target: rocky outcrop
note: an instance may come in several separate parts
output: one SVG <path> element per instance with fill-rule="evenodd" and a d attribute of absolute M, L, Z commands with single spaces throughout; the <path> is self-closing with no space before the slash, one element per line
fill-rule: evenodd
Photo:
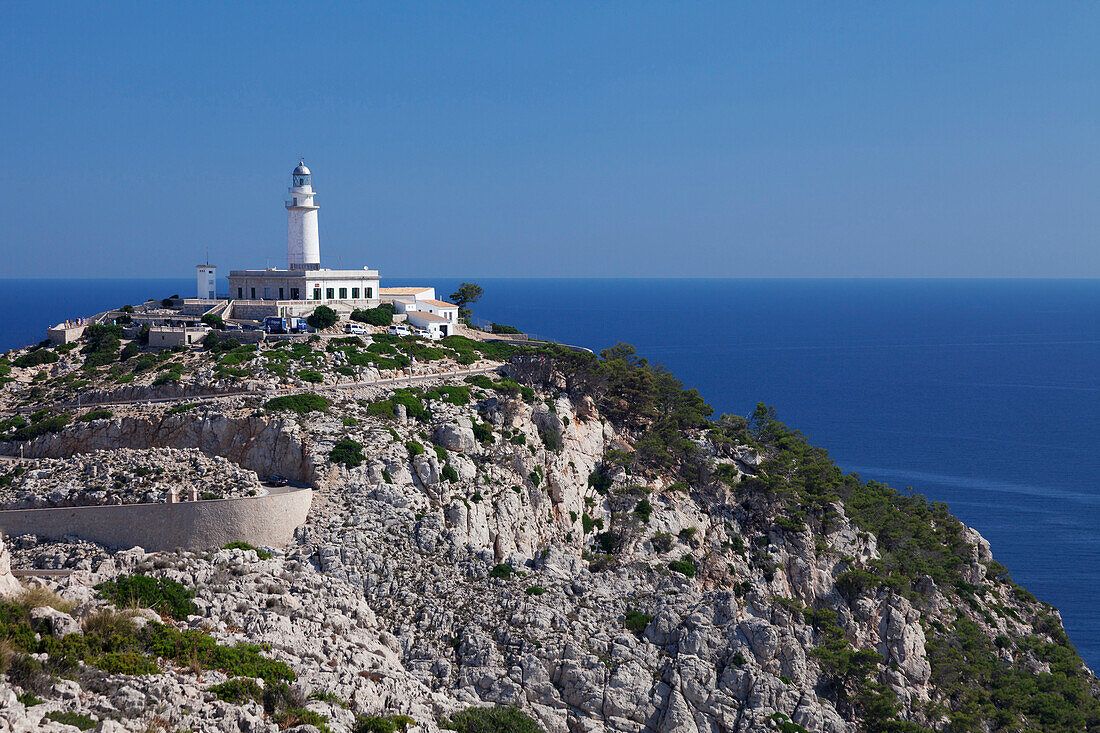
<path fill-rule="evenodd" d="M 426 409 L 383 420 L 370 411 L 370 402 L 347 399 L 302 421 L 210 412 L 176 416 L 122 418 L 68 429 L 29 443 L 30 455 L 81 453 L 127 442 L 195 448 L 261 472 L 311 478 L 318 488 L 308 522 L 266 560 L 250 550 L 149 554 L 139 549 L 112 554 L 86 544 L 15 540 L 16 553 L 27 563 L 79 568 L 91 584 L 127 571 L 166 577 L 196 590 L 197 612 L 182 624 L 211 630 L 221 641 L 259 643 L 297 672 L 296 688 L 312 709 L 327 716 L 332 731 L 350 730 L 354 713 L 412 715 L 421 731 L 436 731 L 442 716 L 471 705 L 518 705 L 550 733 L 625 731 L 689 733 L 804 729 L 816 733 L 856 733 L 865 728 L 851 681 L 837 672 L 832 654 L 868 665 L 867 682 L 896 699 L 896 719 L 942 730 L 927 712 L 949 703 L 935 687 L 931 635 L 965 620 L 989 639 L 1035 638 L 1037 649 L 1060 631 L 1055 616 L 988 576 L 989 546 L 975 530 L 961 529 L 959 582 L 985 585 L 965 603 L 925 575 L 900 592 L 888 583 L 859 581 L 889 559 L 889 545 L 860 527 L 835 494 L 821 503 L 822 525 L 785 520 L 792 508 L 753 480 L 767 467 L 766 448 L 695 433 L 701 464 L 691 482 L 657 472 L 633 473 L 607 457 L 631 455 L 637 438 L 604 418 L 591 398 L 541 391 L 531 401 L 475 386 L 461 406 L 421 391 Z M 101 689 L 82 691 L 64 704 L 98 716 L 150 722 L 151 701 L 172 701 L 156 710 L 171 729 L 275 731 L 275 724 L 256 703 L 228 705 L 203 692 L 225 676 L 173 669 L 160 676 L 109 676 Z M 74 579 L 62 592 L 77 605 L 77 621 L 101 604 L 94 592 Z M 356 442 L 365 459 L 358 465 L 335 465 L 326 458 L 342 439 Z M 53 613 L 43 611 L 35 623 L 54 636 L 76 631 Z M 1040 675 L 1052 666 L 1022 647 L 1013 651 Z M 0 719 L 16 717 L 0 704 Z"/>
<path fill-rule="evenodd" d="M 11 598 L 17 596 L 22 593 L 23 589 L 21 585 L 11 572 L 11 555 L 2 537 L 0 537 L 0 598 Z"/>
<path fill-rule="evenodd" d="M 218 411 L 203 410 L 178 414 L 160 414 L 138 417 L 124 417 L 72 425 L 59 432 L 43 435 L 22 444 L 23 456 L 34 458 L 67 458 L 74 455 L 121 448 L 142 449 L 165 448 L 196 449 L 210 456 L 219 456 L 263 476 L 279 474 L 298 481 L 313 482 L 316 467 L 300 427 L 294 420 L 256 416 L 230 416 Z M 0 450 L 10 455 L 19 453 L 19 446 L 1 444 Z"/>

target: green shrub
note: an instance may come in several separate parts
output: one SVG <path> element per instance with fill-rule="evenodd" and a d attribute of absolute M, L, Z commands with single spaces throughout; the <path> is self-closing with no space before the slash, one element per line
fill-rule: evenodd
<path fill-rule="evenodd" d="M 140 575 L 120 575 L 115 580 L 102 582 L 94 586 L 100 595 L 121 608 L 133 605 L 150 608 L 178 620 L 183 620 L 189 615 L 197 613 L 197 608 L 193 602 L 194 593 L 176 581 Z"/>
<path fill-rule="evenodd" d="M 140 653 L 130 652 L 119 653 L 111 652 L 99 656 L 93 659 L 93 665 L 110 674 L 144 675 L 159 674 L 161 670 L 154 659 Z"/>
<path fill-rule="evenodd" d="M 96 727 L 98 721 L 93 717 L 71 711 L 52 711 L 45 714 L 44 718 L 54 722 L 75 727 L 81 730 L 88 730 Z"/>
<path fill-rule="evenodd" d="M 153 386 L 159 386 L 173 382 L 178 382 L 182 376 L 180 372 L 178 371 L 169 370 L 159 375 L 152 383 Z"/>
<path fill-rule="evenodd" d="M 646 498 L 642 498 L 636 505 L 633 511 L 636 515 L 640 517 L 644 522 L 648 523 L 651 515 L 653 511 L 653 507 L 650 501 Z"/>
<path fill-rule="evenodd" d="M 113 417 L 114 413 L 106 409 L 97 409 L 88 412 L 78 418 L 81 422 L 88 422 L 101 419 L 108 419 Z"/>
<path fill-rule="evenodd" d="M 515 571 L 513 567 L 506 563 L 499 563 L 493 567 L 489 574 L 489 578 L 494 578 L 505 579 L 510 578 Z"/>
<path fill-rule="evenodd" d="M 450 464 L 442 466 L 441 473 L 442 478 L 448 481 L 453 482 L 458 481 L 459 477 L 456 470 Z"/>
<path fill-rule="evenodd" d="M 307 319 L 307 324 L 312 328 L 320 330 L 326 329 L 336 324 L 339 318 L 337 313 L 330 307 L 323 305 L 318 305 Z"/>
<path fill-rule="evenodd" d="M 669 563 L 669 569 L 673 571 L 681 574 L 689 578 L 693 578 L 696 573 L 696 568 L 693 562 L 689 559 L 682 559 L 680 560 L 676 560 Z"/>
<path fill-rule="evenodd" d="M 324 381 L 323 375 L 314 370 L 301 370 L 296 373 L 297 377 L 303 381 L 311 383 L 320 383 Z"/>
<path fill-rule="evenodd" d="M 267 401 L 264 406 L 267 410 L 278 411 L 289 411 L 304 414 L 314 411 L 326 411 L 330 404 L 329 400 L 319 395 L 311 393 L 300 394 L 277 397 Z"/>
<path fill-rule="evenodd" d="M 545 593 L 546 590 L 540 586 L 534 585 L 526 588 L 525 593 L 530 596 L 539 596 Z"/>
<path fill-rule="evenodd" d="M 250 550 L 255 552 L 260 560 L 264 560 L 272 558 L 272 553 L 260 549 L 249 543 L 241 541 L 234 541 L 225 545 L 220 549 L 227 550 L 237 549 L 244 550 Z"/>
<path fill-rule="evenodd" d="M 672 549 L 673 541 L 671 534 L 666 532 L 656 532 L 651 536 L 650 540 L 656 552 L 661 553 L 666 553 Z"/>
<path fill-rule="evenodd" d="M 224 330 L 225 325 L 221 316 L 216 314 L 206 313 L 201 318 L 201 322 L 218 330 Z"/>
<path fill-rule="evenodd" d="M 22 368 L 27 368 L 44 364 L 58 362 L 60 359 L 58 355 L 49 349 L 37 349 L 21 356 L 13 360 L 12 364 L 17 367 Z"/>
<path fill-rule="evenodd" d="M 494 388 L 495 383 L 487 375 L 481 374 L 475 375 L 467 376 L 464 381 L 475 386 L 488 390 Z"/>
<path fill-rule="evenodd" d="M 491 323 L 492 333 L 497 334 L 522 334 L 522 331 L 512 326 L 503 324 Z"/>
<path fill-rule="evenodd" d="M 45 434 L 59 432 L 69 423 L 70 415 L 63 414 L 35 421 L 33 418 L 31 424 L 19 428 L 7 438 L 13 441 L 27 441 Z"/>
<path fill-rule="evenodd" d="M 44 703 L 44 700 L 29 692 L 25 692 L 18 695 L 17 698 L 21 704 L 27 707 L 32 707 Z"/>
<path fill-rule="evenodd" d="M 124 362 L 137 355 L 140 351 L 140 345 L 136 342 L 132 341 L 122 348 L 119 357 L 120 361 Z"/>
<path fill-rule="evenodd" d="M 638 634 L 642 633 L 652 620 L 653 616 L 631 609 L 625 613 L 624 626 L 629 630 Z"/>
<path fill-rule="evenodd" d="M 335 444 L 333 448 L 330 452 L 330 460 L 348 468 L 354 468 L 364 463 L 365 457 L 362 452 L 362 445 L 356 441 L 349 438 L 345 438 Z"/>
<path fill-rule="evenodd" d="M 199 406 L 199 403 L 186 403 L 184 404 L 175 405 L 166 411 L 167 415 L 181 414 Z"/>
<path fill-rule="evenodd" d="M 368 404 L 367 409 L 368 415 L 390 419 L 395 418 L 394 407 L 394 403 L 390 400 L 381 400 Z"/>
<path fill-rule="evenodd" d="M 389 308 L 381 307 L 366 309 L 354 309 L 349 317 L 353 320 L 375 326 L 388 326 L 392 323 L 393 317 L 393 311 Z"/>
<path fill-rule="evenodd" d="M 263 689 L 254 679 L 240 678 L 234 678 L 213 686 L 207 689 L 220 700 L 236 705 L 240 705 L 250 701 L 263 702 Z"/>
<path fill-rule="evenodd" d="M 396 389 L 391 399 L 394 404 L 400 404 L 405 406 L 407 416 L 418 420 L 424 422 L 430 419 L 430 414 L 419 397 L 411 391 L 406 389 Z"/>
<path fill-rule="evenodd" d="M 324 715 L 305 708 L 286 708 L 273 715 L 274 719 L 281 729 L 306 725 L 311 725 L 315 727 L 322 733 L 332 733 L 328 726 L 329 718 Z"/>
<path fill-rule="evenodd" d="M 386 718 L 378 716 L 372 716 L 360 715 L 356 717 L 353 729 L 353 733 L 395 733 L 397 726 L 390 720 Z"/>
<path fill-rule="evenodd" d="M 515 706 L 496 706 L 492 707 L 470 707 L 450 718 L 440 721 L 440 729 L 457 731 L 459 733 L 544 733 L 542 728 L 530 717 Z"/>
<path fill-rule="evenodd" d="M 411 458 L 415 457 L 424 453 L 425 451 L 424 446 L 420 443 L 416 441 L 407 441 L 406 447 Z"/>

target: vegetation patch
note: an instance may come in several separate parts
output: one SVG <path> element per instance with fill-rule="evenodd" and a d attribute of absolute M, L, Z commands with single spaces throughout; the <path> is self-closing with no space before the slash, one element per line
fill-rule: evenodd
<path fill-rule="evenodd" d="M 176 581 L 142 575 L 120 575 L 115 580 L 99 583 L 94 587 L 100 596 L 110 601 L 120 608 L 132 606 L 151 608 L 162 614 L 178 620 L 186 619 L 190 615 L 198 612 L 193 600 L 195 594 Z"/>
<path fill-rule="evenodd" d="M 362 452 L 362 445 L 356 441 L 349 438 L 345 438 L 335 444 L 333 448 L 330 452 L 330 460 L 348 468 L 353 468 L 359 466 L 365 461 L 365 457 Z"/>
<path fill-rule="evenodd" d="M 456 731 L 460 733 L 543 733 L 543 729 L 529 716 L 517 707 L 511 706 L 495 706 L 493 707 L 470 707 L 448 719 L 441 720 L 439 724 L 440 729 Z"/>
<path fill-rule="evenodd" d="M 330 404 L 329 400 L 319 395 L 311 393 L 300 394 L 277 397 L 267 401 L 264 406 L 267 410 L 278 411 L 290 411 L 303 414 L 315 411 L 326 411 Z"/>

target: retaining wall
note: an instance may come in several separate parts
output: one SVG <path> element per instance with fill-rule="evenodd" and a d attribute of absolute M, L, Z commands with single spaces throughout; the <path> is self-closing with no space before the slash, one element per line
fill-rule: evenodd
<path fill-rule="evenodd" d="M 219 547 L 234 541 L 242 541 L 258 546 L 283 547 L 292 540 L 295 528 L 304 523 L 312 501 L 312 489 L 294 489 L 261 496 L 165 504 L 143 504 L 73 507 L 0 511 L 0 530 L 5 535 L 35 534 L 53 539 L 73 536 L 115 548 L 141 547 L 150 551 L 170 551 L 179 548 L 197 550 Z"/>

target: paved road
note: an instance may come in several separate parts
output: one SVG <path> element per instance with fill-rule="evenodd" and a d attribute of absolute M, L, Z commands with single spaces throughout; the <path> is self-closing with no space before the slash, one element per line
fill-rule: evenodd
<path fill-rule="evenodd" d="M 166 397 L 131 400 L 83 401 L 76 403 L 62 403 L 57 406 L 67 408 L 75 408 L 140 404 L 211 401 L 221 399 L 243 396 L 287 395 L 311 392 L 315 393 L 383 386 L 394 386 L 419 383 L 436 379 L 460 377 L 495 372 L 500 366 L 494 366 L 460 370 L 456 370 L 426 375 L 390 378 L 305 388 L 289 387 L 279 388 L 275 390 L 249 390 L 177 397 Z"/>

